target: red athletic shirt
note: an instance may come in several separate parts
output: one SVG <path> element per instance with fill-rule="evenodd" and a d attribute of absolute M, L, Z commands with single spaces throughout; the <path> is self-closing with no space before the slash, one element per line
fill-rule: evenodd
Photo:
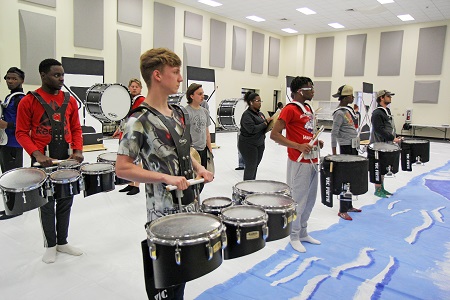
<path fill-rule="evenodd" d="M 39 102 L 32 94 L 27 94 L 20 102 L 18 108 L 16 128 L 16 139 L 29 155 L 38 150 L 44 154 L 44 147 L 49 144 L 51 140 L 51 124 L 45 111 L 43 106 Z M 77 102 L 71 95 L 65 114 L 65 139 L 73 150 L 83 150 L 82 130 L 80 125 Z M 56 111 L 64 102 L 64 93 L 61 91 L 56 95 L 49 94 L 40 88 L 35 91 Z"/>
<path fill-rule="evenodd" d="M 138 95 L 133 104 L 131 109 L 134 109 L 138 107 L 142 104 L 145 99 L 145 97 L 141 95 Z"/>
<path fill-rule="evenodd" d="M 313 119 L 312 114 L 306 114 L 295 104 L 287 104 L 281 111 L 279 118 L 285 122 L 286 130 L 286 138 L 291 141 L 293 141 L 300 144 L 309 143 L 313 136 Z M 288 148 L 288 157 L 293 161 L 297 161 L 298 157 L 299 157 L 301 152 L 293 148 Z M 310 160 L 302 159 L 301 162 L 310 163 Z M 309 112 L 311 112 L 308 106 L 304 105 L 305 109 Z M 312 161 L 317 161 L 317 159 Z"/>

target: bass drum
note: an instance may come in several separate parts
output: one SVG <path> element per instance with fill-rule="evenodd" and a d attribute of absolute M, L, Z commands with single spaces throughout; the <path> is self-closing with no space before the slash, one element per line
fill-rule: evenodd
<path fill-rule="evenodd" d="M 236 99 L 227 99 L 223 100 L 220 104 L 217 112 L 218 118 L 218 122 L 223 128 L 228 129 L 236 130 L 240 128 L 240 124 L 241 118 L 247 106 L 246 102 L 241 98 Z"/>
<path fill-rule="evenodd" d="M 132 98 L 127 88 L 120 84 L 95 84 L 88 89 L 86 93 L 86 99 L 85 106 L 90 115 L 102 122 L 114 122 L 119 121 L 127 117 L 132 105 Z"/>
<path fill-rule="evenodd" d="M 176 214 L 164 216 L 146 225 L 147 234 L 150 256 L 153 261 L 153 266 L 155 286 L 158 289 L 180 284 L 200 277 L 212 271 L 221 265 L 223 260 L 222 255 L 222 250 L 227 244 L 225 228 L 218 217 L 211 214 L 201 213 L 178 213 Z"/>

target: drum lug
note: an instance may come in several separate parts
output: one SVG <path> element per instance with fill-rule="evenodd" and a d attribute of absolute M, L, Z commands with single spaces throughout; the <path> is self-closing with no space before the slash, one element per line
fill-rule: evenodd
<path fill-rule="evenodd" d="M 264 224 L 262 228 L 263 235 L 263 239 L 266 240 L 269 234 L 269 229 L 267 225 L 268 224 Z"/>
<path fill-rule="evenodd" d="M 221 234 L 222 244 L 222 249 L 225 249 L 227 246 L 227 239 L 226 230 L 224 229 Z"/>
<path fill-rule="evenodd" d="M 45 187 L 46 192 L 46 196 L 47 198 L 51 196 L 53 196 L 54 192 L 53 186 L 48 180 L 46 183 L 46 189 Z"/>
<path fill-rule="evenodd" d="M 157 256 L 156 249 L 156 244 L 152 243 L 149 250 L 150 250 L 150 257 L 154 260 L 156 260 Z"/>
<path fill-rule="evenodd" d="M 294 222 L 297 218 L 297 213 L 296 209 L 293 213 L 293 220 Z"/>
<path fill-rule="evenodd" d="M 73 186 L 71 182 L 69 185 L 70 196 L 71 195 L 73 195 Z"/>
<path fill-rule="evenodd" d="M 286 215 L 286 212 L 283 216 L 283 227 L 281 228 L 285 229 L 287 225 L 288 221 L 288 219 Z"/>
<path fill-rule="evenodd" d="M 98 188 L 99 187 L 101 186 L 100 178 L 100 175 L 97 175 Z"/>
<path fill-rule="evenodd" d="M 22 195 L 23 201 L 23 203 L 26 204 L 27 203 L 26 199 L 26 195 L 24 191 Z"/>
<path fill-rule="evenodd" d="M 241 231 L 239 226 L 238 224 L 236 231 L 236 240 L 237 244 L 240 244 L 241 242 Z"/>
<path fill-rule="evenodd" d="M 181 249 L 179 249 L 178 243 L 178 239 L 177 242 L 177 243 L 175 251 L 175 261 L 177 265 L 181 265 Z"/>
<path fill-rule="evenodd" d="M 213 257 L 214 252 L 213 251 L 213 247 L 211 245 L 211 241 L 208 241 L 208 244 L 206 244 L 206 248 L 208 259 L 209 262 Z"/>
<path fill-rule="evenodd" d="M 85 190 L 85 186 L 83 177 L 80 177 L 79 180 L 80 190 L 84 191 Z"/>

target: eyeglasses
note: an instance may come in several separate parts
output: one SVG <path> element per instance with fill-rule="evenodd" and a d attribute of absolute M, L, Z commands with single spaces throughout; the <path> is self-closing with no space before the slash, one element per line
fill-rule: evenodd
<path fill-rule="evenodd" d="M 315 90 L 314 89 L 314 87 L 310 87 L 308 88 L 300 88 L 300 90 L 309 91 Z"/>

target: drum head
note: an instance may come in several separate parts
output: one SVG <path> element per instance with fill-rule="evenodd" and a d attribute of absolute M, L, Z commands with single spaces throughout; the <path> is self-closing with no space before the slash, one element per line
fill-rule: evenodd
<path fill-rule="evenodd" d="M 233 206 L 223 209 L 221 214 L 225 220 L 236 221 L 255 221 L 264 219 L 265 213 L 264 209 L 256 206 L 246 205 L 239 205 L 237 206 Z"/>
<path fill-rule="evenodd" d="M 81 173 L 88 174 L 105 174 L 113 171 L 114 170 L 114 166 L 112 164 L 108 163 L 91 163 L 89 164 L 83 165 L 81 168 Z"/>
<path fill-rule="evenodd" d="M 235 185 L 235 188 L 240 190 L 245 191 L 252 193 L 282 193 L 288 191 L 289 193 L 290 189 L 287 184 L 281 182 L 265 180 L 248 180 L 246 181 L 240 182 Z"/>
<path fill-rule="evenodd" d="M 115 163 L 117 159 L 117 152 L 107 152 L 109 153 L 104 153 L 99 155 L 98 157 L 98 161 L 105 162 Z"/>
<path fill-rule="evenodd" d="M 251 205 L 260 206 L 266 209 L 275 209 L 288 208 L 294 206 L 295 203 L 292 198 L 284 195 L 278 194 L 253 194 L 246 197 L 245 202 Z"/>
<path fill-rule="evenodd" d="M 339 155 L 329 155 L 325 157 L 325 160 L 329 161 L 338 162 L 354 162 L 365 161 L 368 159 L 362 156 L 345 154 L 341 154 Z"/>
<path fill-rule="evenodd" d="M 47 175 L 43 169 L 31 168 L 19 168 L 11 170 L 5 173 L 0 176 L 0 188 L 6 191 L 13 192 L 24 192 L 28 191 L 33 190 L 39 187 L 44 183 L 47 178 Z"/>
<path fill-rule="evenodd" d="M 57 183 L 68 183 L 76 181 L 80 177 L 80 173 L 78 171 L 70 169 L 62 169 L 64 170 L 59 170 L 51 173 L 50 176 L 51 181 Z"/>
<path fill-rule="evenodd" d="M 373 143 L 369 145 L 369 149 L 376 151 L 387 152 L 391 152 L 400 151 L 400 147 L 396 144 L 386 143 Z"/>
<path fill-rule="evenodd" d="M 216 197 L 212 198 L 209 198 L 202 201 L 202 205 L 207 207 L 218 208 L 223 208 L 231 205 L 232 204 L 232 200 L 230 198 L 224 197 Z"/>
<path fill-rule="evenodd" d="M 421 139 L 406 139 L 402 141 L 402 145 L 403 143 L 406 144 L 428 144 L 430 143 L 429 140 Z"/>
<path fill-rule="evenodd" d="M 73 159 L 68 159 L 63 161 L 58 164 L 58 168 L 63 168 L 61 169 L 68 168 L 76 168 L 81 165 L 80 164 L 77 160 Z"/>
<path fill-rule="evenodd" d="M 221 225 L 219 218 L 213 215 L 204 213 L 180 213 L 176 214 L 165 216 L 158 219 L 151 223 L 147 229 L 148 233 L 159 239 L 180 240 L 191 240 L 197 238 L 208 236 L 218 231 Z"/>

